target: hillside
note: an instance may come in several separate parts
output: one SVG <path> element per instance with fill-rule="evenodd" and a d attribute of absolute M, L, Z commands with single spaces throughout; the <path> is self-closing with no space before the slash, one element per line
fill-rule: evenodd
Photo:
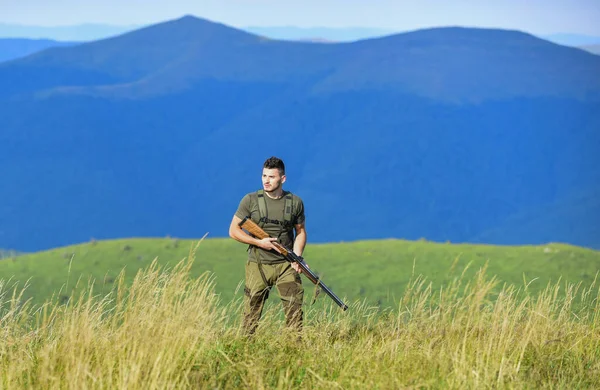
<path fill-rule="evenodd" d="M 535 293 L 558 281 L 590 285 L 600 269 L 600 252 L 561 244 L 511 247 L 503 246 L 434 243 L 423 241 L 380 240 L 330 244 L 309 244 L 304 255 L 311 268 L 321 275 L 323 281 L 339 296 L 350 301 L 365 300 L 369 303 L 395 306 L 410 279 L 420 275 L 432 282 L 435 291 L 465 272 L 465 279 L 470 280 L 480 268 L 487 264 L 487 275 L 498 279 L 501 285 L 506 282 L 522 288 L 525 282 L 530 282 L 529 291 Z M 121 271 L 125 269 L 126 281 L 130 282 L 139 269 L 148 267 L 155 258 L 159 264 L 170 268 L 189 255 L 192 248 L 197 247 L 191 274 L 197 277 L 207 270 L 215 275 L 216 291 L 225 304 L 236 298 L 241 298 L 243 293 L 245 246 L 230 239 L 206 239 L 198 245 L 198 240 L 183 240 L 172 238 L 128 239 L 89 242 L 15 257 L 0 261 L 0 279 L 29 284 L 24 295 L 39 303 L 53 294 L 66 297 L 75 286 L 86 289 L 91 277 L 98 294 L 107 293 Z M 308 299 L 313 299 L 314 285 L 304 279 Z M 319 300 L 329 300 L 323 293 Z"/>
<path fill-rule="evenodd" d="M 42 306 L 24 302 L 0 279 L 0 312 L 3 334 L 3 352 L 0 356 L 0 380 L 8 388 L 88 388 L 97 387 L 139 389 L 156 388 L 281 388 L 292 389 L 337 388 L 399 388 L 428 387 L 450 389 L 493 388 L 599 388 L 600 342 L 598 307 L 600 298 L 598 284 L 553 281 L 540 293 L 530 294 L 542 281 L 523 276 L 518 286 L 501 284 L 487 273 L 461 275 L 458 267 L 444 281 L 443 288 L 432 288 L 418 275 L 396 296 L 396 289 L 388 294 L 395 299 L 391 307 L 371 301 L 374 292 L 368 287 L 357 290 L 364 299 L 349 302 L 349 310 L 343 311 L 321 296 L 313 306 L 307 293 L 301 333 L 286 327 L 279 300 L 274 292 L 264 308 L 258 330 L 251 338 L 242 330 L 242 300 L 224 301 L 215 289 L 214 274 L 190 272 L 190 261 L 183 261 L 168 270 L 155 263 L 137 273 L 132 283 L 119 283 L 108 295 L 98 294 L 103 282 L 70 294 L 74 281 Z M 519 260 L 538 266 L 536 275 L 544 268 L 564 267 L 563 275 L 573 270 L 569 264 L 574 263 L 584 271 L 599 253 L 562 245 L 533 248 L 497 248 L 398 242 L 363 242 L 347 245 L 328 245 L 321 249 L 336 255 L 361 252 L 362 259 L 352 258 L 352 264 L 341 264 L 340 271 L 362 272 L 354 277 L 356 289 L 378 273 L 388 249 L 402 250 L 421 259 L 432 260 L 435 254 L 460 250 L 468 255 L 495 252 L 523 256 Z M 129 245 L 127 252 L 154 245 L 162 253 L 175 242 L 162 239 L 95 243 L 94 248 L 78 247 L 70 265 L 83 257 L 103 263 L 109 262 L 97 249 L 118 249 L 119 245 Z M 215 247 L 227 251 L 228 242 L 214 240 Z M 405 278 L 401 272 L 381 280 Z M 439 271 L 440 261 L 428 265 Z M 38 264 L 51 259 L 41 255 Z M 515 265 L 512 258 L 503 265 Z"/>
<path fill-rule="evenodd" d="M 600 226 L 596 222 L 600 212 L 600 190 L 598 189 L 574 195 L 552 204 L 531 208 L 528 213 L 516 214 L 508 218 L 504 224 L 500 225 L 489 231 L 483 232 L 479 236 L 474 238 L 473 242 L 485 243 L 489 242 L 521 244 L 525 244 L 532 239 L 537 242 L 549 242 L 556 233 L 560 232 L 564 242 L 585 241 L 594 243 L 595 237 L 600 237 Z M 584 232 L 577 228 L 582 223 L 590 228 Z M 561 227 L 553 225 L 556 220 L 562 221 Z"/>
<path fill-rule="evenodd" d="M 454 28 L 429 29 L 348 43 L 310 43 L 272 40 L 198 18 L 185 17 L 76 47 L 55 48 L 0 66 L 0 143 L 10 146 L 0 155 L 0 182 L 11 183 L 0 208 L 0 247 L 34 251 L 97 239 L 125 237 L 197 237 L 207 231 L 214 237 L 226 237 L 229 221 L 243 195 L 258 188 L 261 163 L 272 154 L 284 158 L 288 168 L 287 188 L 303 197 L 307 209 L 309 236 L 313 243 L 378 238 L 428 239 L 433 241 L 472 242 L 485 236 L 497 244 L 561 242 L 599 248 L 597 208 L 581 210 L 578 197 L 592 198 L 600 181 L 600 58 L 581 50 L 557 45 L 518 31 Z M 522 235 L 509 234 L 522 225 L 519 215 L 527 215 L 529 229 Z M 535 213 L 559 205 L 560 212 Z"/>

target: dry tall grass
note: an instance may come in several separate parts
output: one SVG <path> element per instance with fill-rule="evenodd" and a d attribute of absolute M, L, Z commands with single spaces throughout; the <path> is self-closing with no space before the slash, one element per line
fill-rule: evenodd
<path fill-rule="evenodd" d="M 596 286 L 581 292 L 577 286 L 549 285 L 542 294 L 534 296 L 512 286 L 501 287 L 482 270 L 474 280 L 459 278 L 436 294 L 424 279 L 418 277 L 410 284 L 396 309 L 379 309 L 356 301 L 346 313 L 333 304 L 307 307 L 305 328 L 300 341 L 283 327 L 279 305 L 269 305 L 256 336 L 248 341 L 239 330 L 240 302 L 220 303 L 214 292 L 213 278 L 207 273 L 193 280 L 188 273 L 193 260 L 185 260 L 172 269 L 162 269 L 155 264 L 139 273 L 131 286 L 125 286 L 121 281 L 111 294 L 103 297 L 86 294 L 62 303 L 52 300 L 40 308 L 20 303 L 18 289 L 10 290 L 8 281 L 0 284 L 0 326 L 3 341 L 0 345 L 0 387 L 7 389 L 34 388 L 89 389 L 270 388 L 280 389 L 312 388 L 383 389 L 414 388 L 600 388 L 600 295 Z"/>

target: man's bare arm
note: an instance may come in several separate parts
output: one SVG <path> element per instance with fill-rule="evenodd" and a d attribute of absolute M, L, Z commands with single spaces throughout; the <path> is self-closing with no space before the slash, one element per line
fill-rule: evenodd
<path fill-rule="evenodd" d="M 307 235 L 305 225 L 304 223 L 295 225 L 296 236 L 293 247 L 293 251 L 296 255 L 301 256 L 305 247 L 307 239 Z M 302 273 L 302 269 L 300 267 L 297 263 L 292 263 L 291 265 L 294 270 L 299 273 Z M 305 265 L 308 267 L 308 264 Z"/>
<path fill-rule="evenodd" d="M 295 225 L 296 236 L 294 241 L 293 250 L 298 256 L 302 256 L 307 240 L 307 236 L 305 224 L 304 223 Z"/>
<path fill-rule="evenodd" d="M 242 220 L 238 217 L 234 215 L 229 228 L 229 236 L 237 241 L 245 244 L 257 246 L 263 249 L 268 250 L 275 250 L 279 252 L 276 247 L 271 243 L 276 240 L 276 238 L 269 237 L 259 240 L 245 233 L 241 228 L 239 224 Z"/>

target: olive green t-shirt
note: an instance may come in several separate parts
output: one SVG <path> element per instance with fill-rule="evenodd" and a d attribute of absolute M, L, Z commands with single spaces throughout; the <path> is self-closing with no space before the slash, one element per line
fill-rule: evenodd
<path fill-rule="evenodd" d="M 268 221 L 264 222 L 263 230 L 271 236 L 277 238 L 279 243 L 293 250 L 294 234 L 293 226 L 286 228 L 283 223 L 284 219 L 284 214 L 285 196 L 288 192 L 284 192 L 284 196 L 278 199 L 273 199 L 264 194 Z M 261 217 L 260 214 L 257 194 L 255 192 L 247 194 L 242 198 L 235 215 L 241 219 L 249 217 L 258 224 Z M 256 261 L 258 255 L 260 255 L 260 261 L 266 264 L 286 261 L 282 255 L 274 251 L 267 251 L 257 247 L 249 247 L 249 260 Z M 293 194 L 292 201 L 291 219 L 292 225 L 297 225 L 305 222 L 304 206 L 302 200 L 297 196 Z"/>

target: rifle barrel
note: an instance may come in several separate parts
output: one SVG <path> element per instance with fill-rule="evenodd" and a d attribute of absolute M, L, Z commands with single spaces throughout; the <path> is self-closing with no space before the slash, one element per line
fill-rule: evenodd
<path fill-rule="evenodd" d="M 290 251 L 287 256 L 291 256 L 294 262 L 298 263 L 303 272 L 310 281 L 322 289 L 337 305 L 341 307 L 344 311 L 348 309 L 348 306 L 326 285 L 320 279 L 306 264 L 303 258 Z"/>

